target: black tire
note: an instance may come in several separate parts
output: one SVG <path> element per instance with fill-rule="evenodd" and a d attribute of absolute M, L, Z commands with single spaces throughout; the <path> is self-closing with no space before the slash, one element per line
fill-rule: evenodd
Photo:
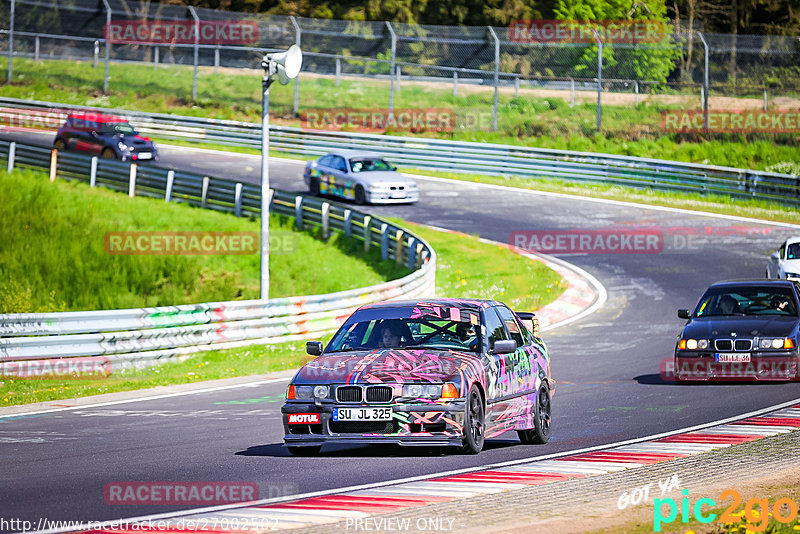
<path fill-rule="evenodd" d="M 361 205 L 366 204 L 366 196 L 365 191 L 362 185 L 357 185 L 355 191 L 355 203 Z"/>
<path fill-rule="evenodd" d="M 111 148 L 106 148 L 102 151 L 101 156 L 106 159 L 116 159 L 116 156 L 114 152 Z"/>
<path fill-rule="evenodd" d="M 306 457 L 311 456 L 315 456 L 319 454 L 322 446 L 287 446 L 289 453 L 294 456 Z"/>
<path fill-rule="evenodd" d="M 464 435 L 462 448 L 462 452 L 469 454 L 477 454 L 482 450 L 485 439 L 485 411 L 483 399 L 477 386 L 473 384 L 469 391 L 466 400 L 464 423 Z"/>
<path fill-rule="evenodd" d="M 311 195 L 318 196 L 320 195 L 320 183 L 319 178 L 311 177 L 309 181 L 309 190 Z"/>
<path fill-rule="evenodd" d="M 54 143 L 54 148 L 59 152 L 68 150 L 66 144 L 64 140 L 60 138 L 57 138 Z"/>
<path fill-rule="evenodd" d="M 527 430 L 517 430 L 517 434 L 521 443 L 530 444 L 541 445 L 548 442 L 553 430 L 551 425 L 552 421 L 552 409 L 550 403 L 550 389 L 547 385 L 543 383 L 536 397 L 536 403 L 533 408 L 533 423 L 534 427 Z"/>

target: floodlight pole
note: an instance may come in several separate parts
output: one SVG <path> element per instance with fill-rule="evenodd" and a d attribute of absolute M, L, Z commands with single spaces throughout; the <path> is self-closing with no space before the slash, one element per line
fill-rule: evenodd
<path fill-rule="evenodd" d="M 269 172 L 269 87 L 273 82 L 273 78 L 270 72 L 272 66 L 268 64 L 265 68 L 262 84 L 263 91 L 262 106 L 262 139 L 261 148 L 262 152 L 261 167 L 261 251 L 260 272 L 261 276 L 260 287 L 260 299 L 269 300 L 269 213 L 270 195 Z"/>

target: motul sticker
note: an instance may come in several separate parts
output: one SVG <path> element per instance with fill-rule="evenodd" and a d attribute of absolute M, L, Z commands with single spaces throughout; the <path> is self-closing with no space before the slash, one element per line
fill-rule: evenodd
<path fill-rule="evenodd" d="M 301 413 L 299 414 L 288 414 L 288 424 L 320 424 L 319 413 Z"/>

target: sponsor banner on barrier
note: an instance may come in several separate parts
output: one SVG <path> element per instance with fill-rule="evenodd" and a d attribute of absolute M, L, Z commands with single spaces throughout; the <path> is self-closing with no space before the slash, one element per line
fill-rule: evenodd
<path fill-rule="evenodd" d="M 252 45 L 259 42 L 259 24 L 253 20 L 225 20 L 201 21 L 197 23 L 193 20 L 112 20 L 104 26 L 104 36 L 111 44 L 135 44 L 148 43 L 173 44 L 207 44 Z"/>
<path fill-rule="evenodd" d="M 622 19 L 618 20 L 513 20 L 508 28 L 508 39 L 513 42 L 520 43 L 596 43 L 595 32 L 601 41 L 608 43 L 654 43 L 663 41 L 666 35 L 664 24 L 658 20 L 634 19 Z"/>
<path fill-rule="evenodd" d="M 666 110 L 661 112 L 661 127 L 663 131 L 673 133 L 708 132 L 723 133 L 800 133 L 800 111 L 746 111 L 714 110 L 708 112 L 708 125 L 705 124 L 705 113 L 701 110 Z"/>
<path fill-rule="evenodd" d="M 94 356 L 92 357 L 79 357 L 57 358 L 37 360 L 24 360 L 0 362 L 0 377 L 9 377 L 31 379 L 103 379 L 112 374 L 112 361 L 106 356 Z"/>

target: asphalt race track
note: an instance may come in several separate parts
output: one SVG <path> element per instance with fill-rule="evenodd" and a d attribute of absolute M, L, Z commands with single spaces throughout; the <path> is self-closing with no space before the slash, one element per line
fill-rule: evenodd
<path fill-rule="evenodd" d="M 763 384 L 678 386 L 659 375 L 662 360 L 671 358 L 677 332 L 682 324 L 675 310 L 693 307 L 703 290 L 715 280 L 763 276 L 768 255 L 798 229 L 605 202 L 438 180 L 420 180 L 421 200 L 416 206 L 368 207 L 366 211 L 475 234 L 507 243 L 512 232 L 534 230 L 595 230 L 612 226 L 646 228 L 667 233 L 662 252 L 651 254 L 589 254 L 561 256 L 596 276 L 608 290 L 608 300 L 601 310 L 577 322 L 544 335 L 552 354 L 552 373 L 558 384 L 554 401 L 554 438 L 545 446 L 522 446 L 512 432 L 487 443 L 486 450 L 477 456 L 444 455 L 438 449 L 332 448 L 319 458 L 294 458 L 283 449 L 279 414 L 287 380 L 212 392 L 11 418 L 0 418 L 0 505 L 0 517 L 28 519 L 99 520 L 167 512 L 179 507 L 107 505 L 102 492 L 106 484 L 116 481 L 256 481 L 262 498 L 382 481 L 569 450 L 649 435 L 733 416 L 800 397 L 800 384 Z M 161 166 L 203 172 L 214 176 L 260 183 L 259 157 L 161 146 Z M 271 185 L 285 190 L 304 191 L 300 163 L 274 159 L 271 165 Z M 52 136 L 14 133 L 18 141 L 51 144 Z"/>

